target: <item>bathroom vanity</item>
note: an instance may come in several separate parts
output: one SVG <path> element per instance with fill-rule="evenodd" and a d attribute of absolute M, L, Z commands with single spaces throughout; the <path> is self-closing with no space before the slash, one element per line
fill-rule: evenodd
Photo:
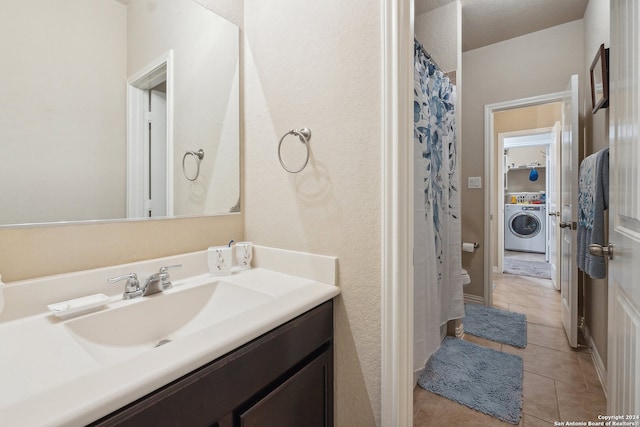
<path fill-rule="evenodd" d="M 0 376 L 3 386 L 0 396 L 0 418 L 10 426 L 111 425 L 190 425 L 216 426 L 277 425 L 331 426 L 333 422 L 333 298 L 340 293 L 336 283 L 336 258 L 256 246 L 254 250 L 254 268 L 222 277 L 211 277 L 207 272 L 205 251 L 148 261 L 11 283 L 4 289 L 5 308 L 0 317 Z M 183 267 L 170 272 L 174 287 L 154 295 L 122 300 L 124 283 L 107 284 L 106 279 L 135 272 L 141 277 L 148 277 L 162 267 L 179 264 Z M 106 300 L 91 312 L 60 318 L 46 306 L 96 293 L 104 293 Z"/>
<path fill-rule="evenodd" d="M 95 426 L 217 426 L 221 427 L 234 426 L 333 426 L 333 301 L 328 301 L 278 328 L 127 406 L 90 425 Z"/>

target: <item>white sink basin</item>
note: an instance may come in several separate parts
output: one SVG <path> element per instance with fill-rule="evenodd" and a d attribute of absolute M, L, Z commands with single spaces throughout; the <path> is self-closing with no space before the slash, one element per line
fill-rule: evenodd
<path fill-rule="evenodd" d="M 116 307 L 65 322 L 65 327 L 88 354 L 101 364 L 108 365 L 153 349 L 160 345 L 174 341 L 274 299 L 271 296 L 223 281 L 212 280 L 202 284 L 176 286 L 171 290 L 125 302 Z"/>

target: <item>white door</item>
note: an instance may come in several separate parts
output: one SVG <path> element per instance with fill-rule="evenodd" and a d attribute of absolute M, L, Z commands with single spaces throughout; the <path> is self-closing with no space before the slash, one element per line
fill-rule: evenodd
<path fill-rule="evenodd" d="M 127 195 L 126 212 L 128 218 L 139 218 L 153 216 L 172 216 L 173 178 L 173 100 L 172 89 L 173 51 L 169 52 L 153 61 L 129 78 L 127 84 Z"/>
<path fill-rule="evenodd" d="M 617 0 L 611 2 L 610 91 L 610 193 L 609 216 L 609 243 L 613 245 L 613 258 L 608 265 L 608 341 L 607 362 L 608 414 L 640 414 L 640 222 L 640 187 L 639 183 L 640 141 L 640 104 L 639 73 L 640 43 L 637 31 L 640 25 L 640 10 L 636 0 Z M 597 114 L 607 114 L 604 110 Z"/>
<path fill-rule="evenodd" d="M 149 172 L 146 185 L 146 193 L 149 198 L 148 203 L 148 217 L 158 217 L 167 215 L 167 135 L 166 108 L 166 93 L 156 90 L 150 90 L 149 142 L 149 146 L 148 162 Z"/>
<path fill-rule="evenodd" d="M 561 241 L 560 272 L 561 312 L 562 321 L 569 343 L 573 348 L 577 347 L 578 305 L 578 276 L 576 256 L 576 237 L 578 188 L 579 152 L 578 91 L 578 75 L 572 75 L 567 90 L 567 95 L 563 103 L 562 128 L 562 148 L 561 159 L 562 169 L 560 203 L 561 213 L 559 237 Z"/>
<path fill-rule="evenodd" d="M 551 279 L 553 284 L 556 289 L 560 289 L 560 262 L 559 258 L 560 252 L 560 239 L 558 238 L 559 206 L 559 200 L 561 189 L 560 185 L 561 181 L 560 177 L 561 169 L 559 168 L 561 156 L 561 124 L 557 121 L 553 128 L 550 144 L 547 153 L 547 212 L 548 216 L 547 227 L 547 248 L 548 260 L 551 270 Z"/>

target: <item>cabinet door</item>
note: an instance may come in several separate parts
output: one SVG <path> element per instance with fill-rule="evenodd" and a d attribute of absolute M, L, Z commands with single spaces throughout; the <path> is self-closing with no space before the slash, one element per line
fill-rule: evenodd
<path fill-rule="evenodd" d="M 332 425 L 333 414 L 332 383 L 332 347 L 304 367 L 278 387 L 241 414 L 239 418 L 239 427 L 327 427 Z"/>

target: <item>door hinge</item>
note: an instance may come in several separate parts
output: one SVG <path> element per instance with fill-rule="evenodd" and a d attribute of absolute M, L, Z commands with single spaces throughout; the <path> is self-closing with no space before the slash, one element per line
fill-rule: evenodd
<path fill-rule="evenodd" d="M 149 111 L 144 113 L 144 119 L 146 123 L 151 123 L 153 118 L 153 116 L 152 112 Z"/>

